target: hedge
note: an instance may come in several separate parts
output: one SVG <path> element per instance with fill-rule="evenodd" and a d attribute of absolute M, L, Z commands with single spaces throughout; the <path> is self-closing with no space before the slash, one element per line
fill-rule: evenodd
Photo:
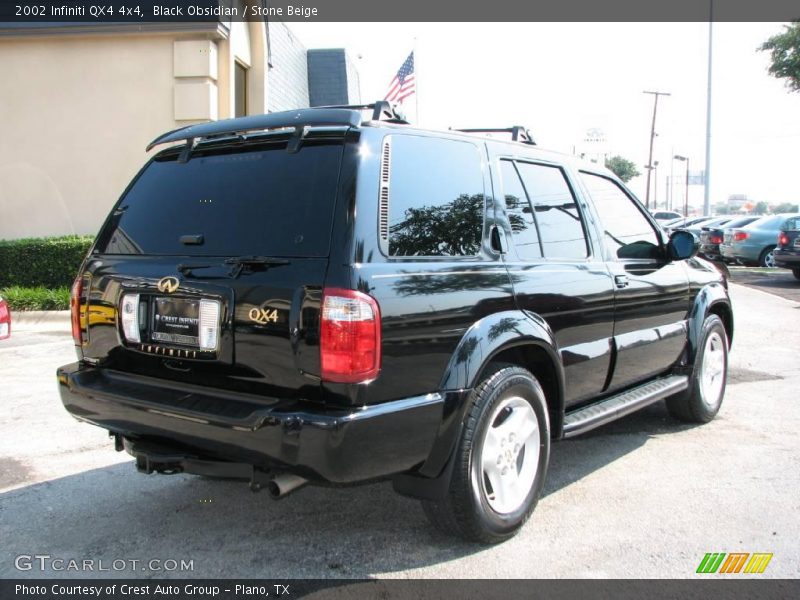
<path fill-rule="evenodd" d="M 9 308 L 13 311 L 52 310 L 69 310 L 70 296 L 70 287 L 61 287 L 53 289 L 38 287 L 30 288 L 13 286 L 6 288 L 0 288 L 0 295 L 8 302 Z"/>
<path fill-rule="evenodd" d="M 15 240 L 0 240 L 0 289 L 11 286 L 57 288 L 71 285 L 76 274 L 93 241 L 92 236 L 64 236 L 47 238 L 34 238 Z"/>

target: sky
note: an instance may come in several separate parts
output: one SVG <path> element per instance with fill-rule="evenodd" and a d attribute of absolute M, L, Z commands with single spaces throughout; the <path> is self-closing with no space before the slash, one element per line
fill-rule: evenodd
<path fill-rule="evenodd" d="M 289 26 L 307 48 L 345 47 L 359 70 L 362 102 L 383 99 L 390 81 L 410 51 L 415 48 L 418 93 L 407 101 L 403 109 L 419 126 L 435 128 L 528 126 L 541 147 L 568 153 L 590 147 L 584 141 L 588 129 L 600 129 L 605 137 L 605 151 L 633 160 L 642 174 L 628 184 L 643 201 L 654 99 L 643 90 L 670 92 L 659 100 L 653 161 L 659 162 L 651 193 L 661 205 L 667 197 L 667 175 L 674 174 L 673 203 L 683 204 L 685 163 L 671 160 L 673 154 L 688 156 L 692 173 L 705 167 L 708 23 L 294 23 Z M 790 93 L 782 81 L 768 75 L 769 54 L 755 50 L 767 38 L 784 30 L 781 23 L 717 23 L 713 24 L 712 128 L 710 198 L 712 206 L 734 194 L 744 194 L 754 201 L 800 203 L 798 184 L 800 156 L 800 93 Z M 689 194 L 690 205 L 702 208 L 704 187 L 692 185 Z"/>

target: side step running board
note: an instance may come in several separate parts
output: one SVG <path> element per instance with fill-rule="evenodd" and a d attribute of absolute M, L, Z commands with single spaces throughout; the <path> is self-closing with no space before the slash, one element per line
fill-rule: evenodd
<path fill-rule="evenodd" d="M 684 375 L 674 375 L 653 381 L 583 408 L 567 413 L 565 417 L 563 438 L 569 438 L 579 435 L 610 422 L 669 396 L 687 389 L 688 385 L 688 377 Z"/>

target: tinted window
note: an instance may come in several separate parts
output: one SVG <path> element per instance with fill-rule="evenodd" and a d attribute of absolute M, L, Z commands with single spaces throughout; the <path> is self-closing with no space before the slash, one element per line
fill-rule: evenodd
<path fill-rule="evenodd" d="M 656 232 L 633 199 L 629 196 L 613 181 L 604 177 L 581 172 L 581 177 L 588 190 L 603 223 L 605 243 L 618 258 L 651 258 L 659 255 L 659 242 Z"/>
<path fill-rule="evenodd" d="M 332 218 L 342 146 L 338 144 L 316 145 L 307 144 L 294 155 L 277 146 L 235 152 L 195 153 L 187 163 L 178 163 L 174 154 L 151 162 L 123 199 L 101 239 L 99 248 L 106 253 L 130 254 L 234 256 L 245 255 L 286 256 L 327 256 L 329 247 Z M 202 244 L 183 244 L 181 236 L 202 236 Z"/>
<path fill-rule="evenodd" d="M 476 146 L 467 142 L 403 135 L 392 135 L 391 140 L 391 156 L 388 234 L 388 255 L 393 256 L 468 256 L 478 254 L 482 240 L 484 205 L 483 177 L 480 156 Z"/>
<path fill-rule="evenodd" d="M 581 216 L 576 201 L 561 169 L 556 167 L 528 163 L 516 162 L 532 206 L 545 258 L 585 258 L 587 254 L 587 244 Z"/>
<path fill-rule="evenodd" d="M 513 162 L 503 159 L 500 163 L 504 198 L 507 212 L 513 235 L 513 242 L 518 255 L 522 259 L 541 258 L 542 254 L 533 211 L 526 193 Z"/>
<path fill-rule="evenodd" d="M 800 229 L 800 217 L 793 217 L 795 218 L 790 218 L 783 224 L 782 229 L 786 230 L 790 230 L 792 231 Z"/>

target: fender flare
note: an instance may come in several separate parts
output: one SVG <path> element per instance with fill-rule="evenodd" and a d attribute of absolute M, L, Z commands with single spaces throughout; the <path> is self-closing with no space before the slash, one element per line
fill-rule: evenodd
<path fill-rule="evenodd" d="M 733 313 L 731 303 L 726 288 L 720 283 L 712 283 L 702 287 L 695 297 L 693 305 L 688 316 L 688 339 L 685 364 L 689 366 L 693 365 L 700 341 L 704 321 L 710 313 L 720 313 L 726 328 L 729 344 L 733 341 Z"/>
<path fill-rule="evenodd" d="M 555 367 L 558 390 L 555 409 L 563 412 L 564 375 L 554 334 L 546 322 L 537 315 L 521 310 L 499 312 L 487 316 L 474 323 L 464 334 L 452 355 L 442 379 L 440 387 L 445 399 L 440 427 L 428 458 L 419 470 L 419 474 L 425 477 L 438 477 L 446 467 L 456 445 L 468 406 L 469 396 L 487 365 L 500 353 L 511 348 L 528 345 L 537 346 L 546 352 Z"/>

